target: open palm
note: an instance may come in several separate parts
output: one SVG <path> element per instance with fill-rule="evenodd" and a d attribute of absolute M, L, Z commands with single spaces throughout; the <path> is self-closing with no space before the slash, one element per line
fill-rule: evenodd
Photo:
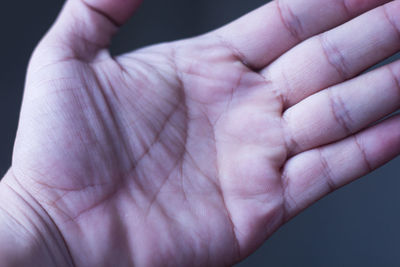
<path fill-rule="evenodd" d="M 357 77 L 363 71 L 398 51 L 400 47 L 400 2 L 396 1 L 384 6 L 385 0 L 355 1 L 312 0 L 304 1 L 275 1 L 220 29 L 199 37 L 150 47 L 113 58 L 106 49 L 118 25 L 124 22 L 138 5 L 137 1 L 107 0 L 69 0 L 57 22 L 35 51 L 29 69 L 23 107 L 10 177 L 5 180 L 10 187 L 29 195 L 51 220 L 63 242 L 56 248 L 51 248 L 54 263 L 59 265 L 92 266 L 170 265 L 175 266 L 227 266 L 239 261 L 251 253 L 280 226 L 306 207 L 333 190 L 375 169 L 400 153 L 400 118 L 396 116 L 370 127 L 373 123 L 398 110 L 400 101 L 400 63 L 395 63 Z"/>

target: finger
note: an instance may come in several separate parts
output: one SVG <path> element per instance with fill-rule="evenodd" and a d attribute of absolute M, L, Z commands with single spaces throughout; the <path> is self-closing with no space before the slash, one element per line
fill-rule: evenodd
<path fill-rule="evenodd" d="M 56 61 L 60 58 L 76 58 L 86 60 L 90 60 L 96 57 L 101 50 L 108 47 L 112 37 L 116 32 L 120 25 L 124 23 L 139 6 L 141 0 L 68 0 L 64 6 L 57 20 L 49 32 L 38 47 L 36 53 L 42 52 L 41 56 L 54 56 Z"/>
<path fill-rule="evenodd" d="M 287 108 L 318 91 L 353 77 L 400 50 L 400 10 L 400 1 L 394 1 L 364 14 L 341 26 L 306 41 L 293 49 L 262 71 L 262 75 L 273 82 L 276 88 L 281 88 L 285 106 Z"/>
<path fill-rule="evenodd" d="M 358 134 L 333 144 L 323 147 L 307 151 L 292 158 L 288 161 L 283 171 L 284 175 L 283 179 L 285 200 L 286 213 L 287 219 L 289 219 L 322 197 L 334 190 L 362 176 L 367 174 L 386 163 L 400 154 L 400 116 L 398 115 L 381 123 Z"/>
<path fill-rule="evenodd" d="M 396 62 L 341 84 L 322 91 L 309 97 L 301 102 L 288 109 L 283 115 L 287 131 L 290 136 L 289 150 L 291 155 L 339 140 L 361 130 L 376 121 L 394 112 L 400 108 L 400 61 Z"/>
<path fill-rule="evenodd" d="M 225 45 L 232 50 L 241 61 L 255 69 L 259 69 L 265 66 L 291 48 L 303 40 L 341 24 L 362 13 L 390 1 L 388 0 L 317 0 L 276 0 L 254 11 L 232 23 L 212 33 L 215 36 Z"/>

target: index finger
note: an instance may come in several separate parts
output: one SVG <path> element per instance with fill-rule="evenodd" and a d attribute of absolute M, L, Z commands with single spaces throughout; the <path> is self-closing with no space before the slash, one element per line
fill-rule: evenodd
<path fill-rule="evenodd" d="M 244 63 L 254 69 L 259 69 L 267 65 L 288 50 L 304 40 L 337 26 L 348 21 L 364 12 L 391 1 L 389 0 L 277 0 L 271 2 L 212 33 L 216 37 L 220 39 L 224 45 L 231 49 L 235 56 Z"/>

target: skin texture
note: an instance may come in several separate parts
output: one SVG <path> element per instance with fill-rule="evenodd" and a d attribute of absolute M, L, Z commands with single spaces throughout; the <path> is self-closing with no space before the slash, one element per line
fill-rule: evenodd
<path fill-rule="evenodd" d="M 30 64 L 12 166 L 0 186 L 0 215 L 5 223 L 0 228 L 1 240 L 12 240 L 23 256 L 18 257 L 6 249 L 5 241 L 0 242 L 0 258 L 13 264 L 42 266 L 229 266 L 247 257 L 285 222 L 326 194 L 366 174 L 400 154 L 400 117 L 395 115 L 383 122 L 375 123 L 400 108 L 400 64 L 396 63 L 359 76 L 365 70 L 400 50 L 400 2 L 379 0 L 357 1 L 312 0 L 302 1 L 274 1 L 222 28 L 198 37 L 149 47 L 119 56 L 111 56 L 107 50 L 111 37 L 140 4 L 134 0 L 68 0 L 55 24 L 35 50 Z M 15 240 L 26 240 L 27 248 Z"/>

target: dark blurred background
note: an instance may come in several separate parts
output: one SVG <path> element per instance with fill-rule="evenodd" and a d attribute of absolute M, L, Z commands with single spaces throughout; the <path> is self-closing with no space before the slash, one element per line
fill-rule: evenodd
<path fill-rule="evenodd" d="M 311 266 L 400 266 L 400 158 L 397 159 L 370 175 L 330 195 L 310 208 L 283 227 L 274 235 L 253 255 L 238 266 Z M 43 0 L 27 1 L 3 1 L 0 13 L 1 54 L 0 75 L 0 176 L 4 174 L 11 164 L 12 149 L 16 131 L 19 111 L 23 90 L 25 73 L 30 54 L 38 41 L 52 23 L 63 3 L 63 0 Z M 114 53 L 120 53 L 157 42 L 168 41 L 200 34 L 222 25 L 267 2 L 262 0 L 206 0 L 198 1 L 176 0 L 145 0 L 141 8 L 115 38 L 112 49 Z"/>

